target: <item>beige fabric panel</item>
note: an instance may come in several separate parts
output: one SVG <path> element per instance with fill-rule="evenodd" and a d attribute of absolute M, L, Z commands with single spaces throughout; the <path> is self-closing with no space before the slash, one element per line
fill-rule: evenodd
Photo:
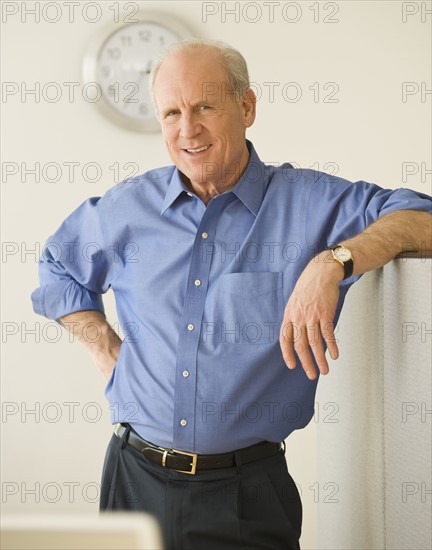
<path fill-rule="evenodd" d="M 419 550 L 431 548 L 431 413 L 431 358 L 431 303 L 432 260 L 411 259 L 396 259 L 382 269 L 365 275 L 349 292 L 336 336 L 340 350 L 340 359 L 332 363 L 330 376 L 321 378 L 317 396 L 320 412 L 326 405 L 328 414 L 321 417 L 318 425 L 318 456 L 317 477 L 320 494 L 318 499 L 318 547 L 323 550 L 376 549 L 396 550 L 413 549 Z"/>

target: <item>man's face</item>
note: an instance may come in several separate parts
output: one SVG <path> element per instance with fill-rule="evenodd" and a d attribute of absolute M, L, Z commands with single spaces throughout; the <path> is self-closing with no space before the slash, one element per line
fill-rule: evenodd
<path fill-rule="evenodd" d="M 154 91 L 158 114 L 164 138 L 171 160 L 190 181 L 193 187 L 207 185 L 222 191 L 235 183 L 246 166 L 249 156 L 245 141 L 245 130 L 253 123 L 255 116 L 255 97 L 251 89 L 243 99 L 235 97 L 227 84 L 225 69 L 215 51 L 209 48 L 174 53 L 164 61 L 156 76 Z"/>

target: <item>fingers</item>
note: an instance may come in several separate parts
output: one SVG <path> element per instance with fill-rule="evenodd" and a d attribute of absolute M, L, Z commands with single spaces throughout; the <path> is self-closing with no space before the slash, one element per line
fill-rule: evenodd
<path fill-rule="evenodd" d="M 294 344 L 298 337 L 296 333 L 299 327 L 292 322 L 288 322 L 282 325 L 280 335 L 280 342 L 282 354 L 285 362 L 288 368 L 293 369 L 296 367 L 296 360 L 293 348 L 293 344 Z"/>
<path fill-rule="evenodd" d="M 322 335 L 325 341 L 331 357 L 335 361 L 339 356 L 339 352 L 336 339 L 334 333 L 334 323 L 330 320 L 326 320 L 328 321 L 321 324 L 321 329 Z"/>
<path fill-rule="evenodd" d="M 282 354 L 285 362 L 289 369 L 294 369 L 296 366 L 296 353 L 309 379 L 316 379 L 316 371 L 309 349 L 310 344 L 307 330 L 298 324 L 293 322 L 287 322 L 281 326 L 280 342 Z"/>
<path fill-rule="evenodd" d="M 310 333 L 303 325 L 301 332 L 299 340 L 294 343 L 294 348 L 307 375 L 309 379 L 314 380 L 317 375 L 314 363 L 313 363 L 311 354 L 309 350 L 311 346 L 312 352 L 316 346 L 314 340 L 315 337 L 312 336 L 313 330 L 313 326 Z"/>
<path fill-rule="evenodd" d="M 325 356 L 325 352 L 323 344 L 323 337 L 321 328 L 321 324 L 317 322 L 312 325 L 308 328 L 308 342 L 313 354 L 318 367 L 321 374 L 327 374 L 329 371 L 329 367 Z"/>
<path fill-rule="evenodd" d="M 324 349 L 323 341 L 325 341 L 328 347 L 332 359 L 338 358 L 338 349 L 334 335 L 334 328 L 332 322 L 317 321 L 303 326 L 290 321 L 282 325 L 280 338 L 280 342 L 283 358 L 289 369 L 294 369 L 296 366 L 295 352 L 296 353 L 304 370 L 309 379 L 314 380 L 317 375 L 316 369 L 312 357 L 313 356 L 321 374 L 328 374 L 329 368 Z"/>

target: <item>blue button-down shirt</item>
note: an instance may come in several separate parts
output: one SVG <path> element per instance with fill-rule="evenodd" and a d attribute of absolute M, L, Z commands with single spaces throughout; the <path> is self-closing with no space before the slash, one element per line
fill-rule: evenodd
<path fill-rule="evenodd" d="M 353 236 L 382 215 L 401 209 L 431 210 L 428 196 L 405 189 L 387 190 L 365 182 L 354 183 L 312 170 L 295 169 L 290 165 L 268 166 L 260 161 L 251 143 L 247 142 L 251 154 L 247 169 L 234 187 L 205 204 L 185 187 L 175 166 L 157 169 L 118 184 L 101 197 L 89 199 L 73 212 L 47 242 L 40 264 L 40 286 L 32 295 L 34 311 L 54 320 L 72 312 L 89 309 L 103 311 L 102 295 L 112 287 L 124 336 L 118 360 L 106 390 L 114 422 L 129 422 L 142 437 L 160 446 L 198 453 L 219 453 L 251 445 L 261 440 L 282 441 L 294 430 L 306 426 L 313 415 L 317 381 L 309 380 L 301 367 L 291 371 L 285 366 L 279 346 L 279 331 L 285 305 L 303 269 L 313 256 L 328 246 Z M 342 282 L 336 321 L 348 288 L 357 278 Z"/>

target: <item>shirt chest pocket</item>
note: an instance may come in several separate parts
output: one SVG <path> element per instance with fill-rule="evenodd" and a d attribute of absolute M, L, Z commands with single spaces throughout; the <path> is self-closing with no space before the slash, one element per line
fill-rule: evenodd
<path fill-rule="evenodd" d="M 267 344 L 277 342 L 279 338 L 279 332 L 284 310 L 283 297 L 283 272 L 248 272 L 246 273 L 230 273 L 221 277 L 219 287 L 217 308 L 221 342 L 228 344 Z"/>

